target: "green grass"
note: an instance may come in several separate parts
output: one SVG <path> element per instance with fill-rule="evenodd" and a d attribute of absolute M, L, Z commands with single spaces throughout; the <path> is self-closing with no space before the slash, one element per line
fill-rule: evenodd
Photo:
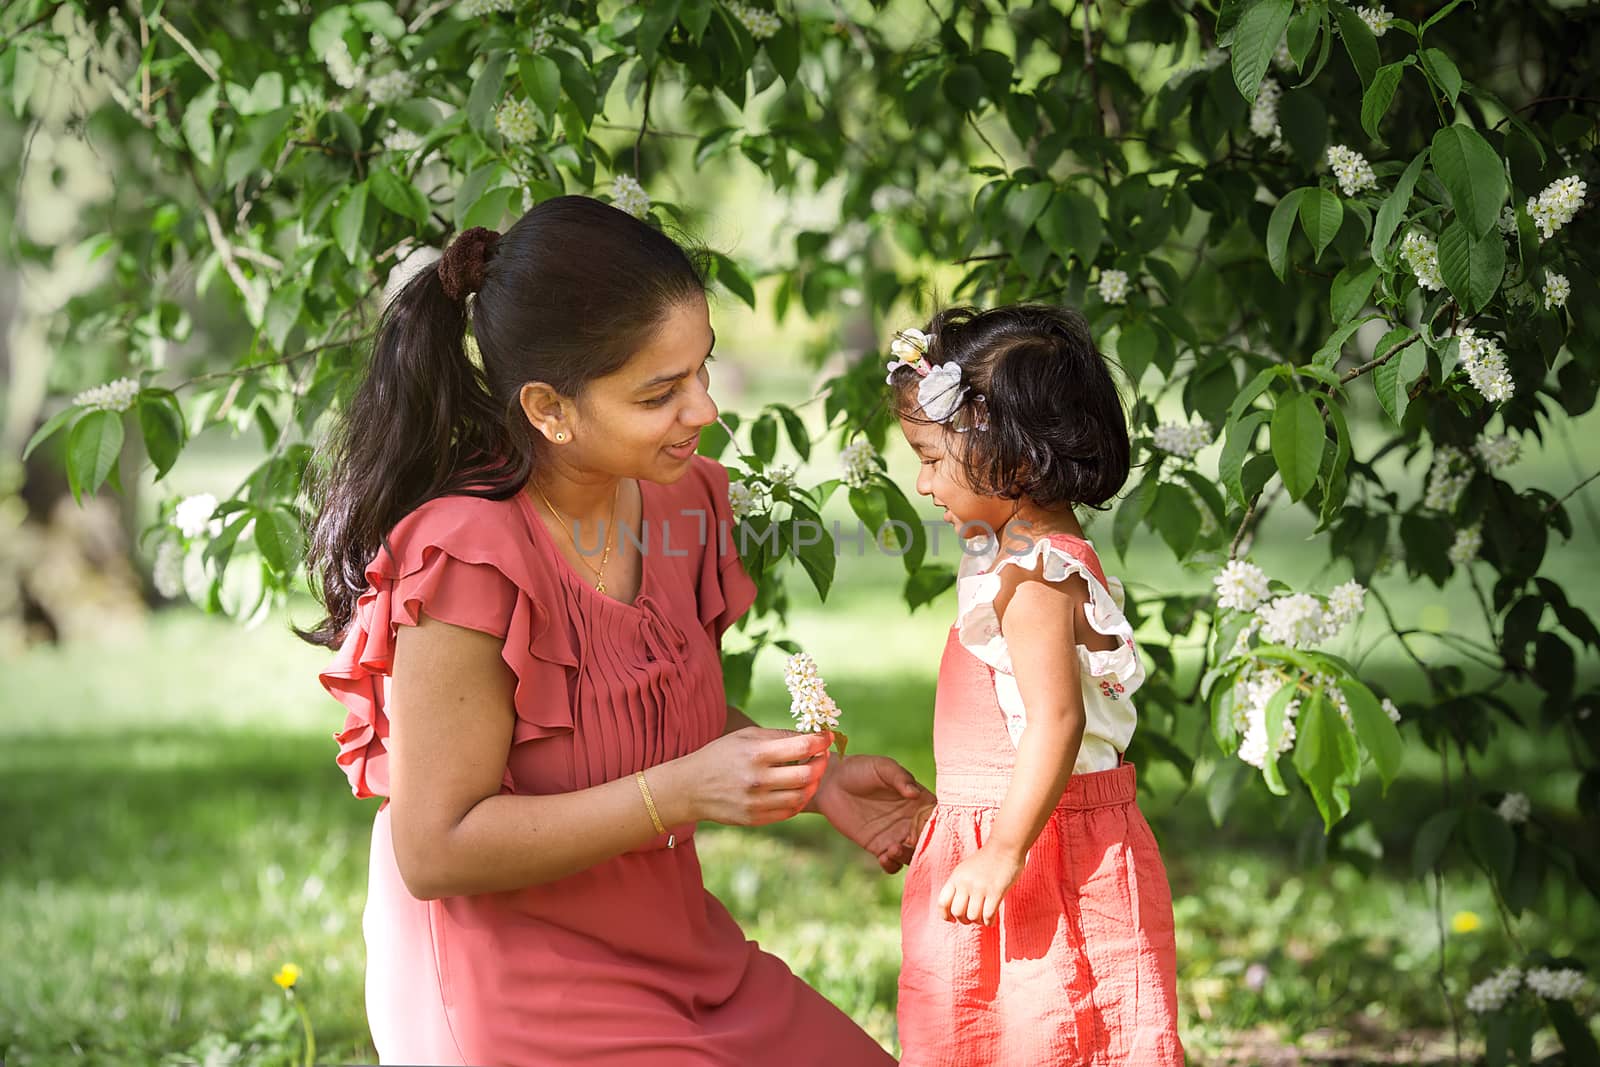
<path fill-rule="evenodd" d="M 0 710 L 0 910 L 0 1057 L 8 1064 L 152 1062 L 217 1033 L 238 1040 L 278 993 L 269 976 L 286 960 L 305 968 L 301 998 L 316 1020 L 321 1054 L 328 1063 L 371 1060 L 363 1018 L 361 916 L 371 804 L 352 799 L 331 759 L 339 711 L 313 680 L 323 656 L 273 626 L 250 633 L 187 611 L 156 615 L 147 630 L 108 635 L 94 645 L 38 650 L 9 665 Z M 1403 850 L 1366 879 L 1348 866 L 1301 865 L 1295 849 L 1322 840 L 1306 807 L 1249 793 L 1222 830 L 1212 829 L 1197 798 L 1157 774 L 1146 803 L 1165 850 L 1177 901 L 1183 1029 L 1196 1063 L 1220 1062 L 1247 1034 L 1283 1042 L 1315 1034 L 1377 1035 L 1378 1045 L 1449 1026 L 1435 977 L 1439 964 L 1432 900 L 1406 876 Z M 892 1044 L 899 878 L 886 878 L 810 816 L 767 833 L 710 828 L 699 836 L 709 884 L 754 936 L 886 1043 Z M 865 583 L 842 586 L 835 611 L 798 616 L 795 627 L 828 667 L 831 684 L 850 716 L 854 747 L 890 753 L 927 776 L 933 660 L 924 651 L 947 624 L 942 610 L 919 613 L 886 640 L 882 622 L 863 606 L 881 594 Z M 1445 880 L 1444 910 L 1475 910 L 1486 922 L 1477 934 L 1448 937 L 1447 976 L 1455 996 L 1507 949 L 1487 891 L 1465 871 Z M 1551 896 L 1520 932 L 1526 944 L 1593 956 L 1600 947 L 1594 902 Z M 1359 809 L 1383 818 L 1384 804 L 1424 803 L 1432 786 L 1418 767 L 1386 802 L 1367 797 Z M 774 662 L 758 671 L 757 718 L 782 721 Z M 1253 962 L 1267 967 L 1266 984 L 1252 990 L 1245 973 Z"/>

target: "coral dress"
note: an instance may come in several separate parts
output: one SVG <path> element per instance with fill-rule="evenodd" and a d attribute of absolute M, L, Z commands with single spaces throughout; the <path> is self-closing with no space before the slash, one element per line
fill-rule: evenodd
<path fill-rule="evenodd" d="M 383 1063 L 617 1067 L 768 1063 L 776 1048 L 787 1065 L 880 1065 L 894 1062 L 864 1031 L 744 935 L 722 904 L 705 890 L 690 826 L 672 827 L 678 845 L 668 849 L 666 837 L 559 881 L 509 892 L 421 901 L 410 896 L 396 868 L 386 803 L 375 816 L 364 926 L 368 951 L 367 1010 L 375 1044 Z M 428 617 L 504 639 L 503 659 L 515 677 L 515 725 L 501 792 L 524 795 L 570 792 L 608 782 L 696 750 L 721 735 L 727 718 L 719 654 L 720 635 L 752 604 L 755 590 L 731 544 L 726 471 L 698 457 L 686 477 L 671 485 L 641 482 L 646 541 L 640 591 L 631 605 L 598 593 L 565 562 L 525 493 L 502 502 L 455 496 L 431 500 L 403 519 L 367 572 L 370 584 L 324 685 L 349 710 L 338 757 L 358 797 L 387 796 L 386 705 L 397 627 Z"/>
<path fill-rule="evenodd" d="M 965 555 L 958 580 L 958 620 L 949 633 L 938 680 L 934 729 L 938 806 L 926 826 L 908 873 L 902 904 L 903 963 L 899 986 L 899 1028 L 906 1067 L 993 1067 L 1063 1065 L 1106 1067 L 1166 1067 L 1184 1062 L 1176 1024 L 1176 973 L 1173 913 L 1166 875 L 1153 836 L 1135 801 L 1135 770 L 1120 760 L 1136 722 L 1129 698 L 1145 678 L 1115 580 L 1108 582 L 1088 541 L 1054 534 L 1019 556 Z M 934 911 L 939 893 L 955 867 L 987 841 L 1015 765 L 1017 740 L 1027 722 L 992 602 L 1001 585 L 1000 567 L 1020 565 L 1055 583 L 1081 577 L 1090 591 L 1084 614 L 1092 628 L 1118 640 L 1109 652 L 1077 646 L 1087 722 L 1085 740 L 1066 791 L 1034 844 L 992 927 L 946 921 Z"/>

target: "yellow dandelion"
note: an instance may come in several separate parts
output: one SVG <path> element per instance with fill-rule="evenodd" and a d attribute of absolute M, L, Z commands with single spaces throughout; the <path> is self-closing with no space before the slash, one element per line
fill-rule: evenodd
<path fill-rule="evenodd" d="M 1467 910 L 1455 912 L 1451 920 L 1451 929 L 1458 934 L 1468 934 L 1477 931 L 1482 925 L 1482 921 L 1477 913 Z"/>
<path fill-rule="evenodd" d="M 285 963 L 273 977 L 273 981 L 285 990 L 290 990 L 294 987 L 302 973 L 300 968 L 292 963 Z"/>

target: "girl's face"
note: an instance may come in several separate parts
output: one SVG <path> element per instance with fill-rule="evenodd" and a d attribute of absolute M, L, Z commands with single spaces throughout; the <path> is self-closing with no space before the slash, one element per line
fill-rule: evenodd
<path fill-rule="evenodd" d="M 993 496 L 978 495 L 967 486 L 959 455 L 960 436 L 938 425 L 900 418 L 900 427 L 920 462 L 916 491 L 944 509 L 943 518 L 965 537 L 974 537 L 987 533 L 998 534 L 1017 511 L 1017 502 Z"/>
<path fill-rule="evenodd" d="M 563 404 L 558 425 L 569 433 L 568 442 L 555 448 L 555 455 L 569 467 L 591 473 L 673 483 L 686 473 L 699 443 L 700 431 L 716 419 L 719 411 L 709 392 L 709 363 L 715 338 L 705 300 L 699 297 L 672 308 L 649 343 L 616 372 L 591 381 L 580 396 Z"/>

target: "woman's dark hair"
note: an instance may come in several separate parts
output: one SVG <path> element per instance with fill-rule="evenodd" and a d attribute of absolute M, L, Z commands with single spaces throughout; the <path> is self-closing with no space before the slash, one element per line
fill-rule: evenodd
<path fill-rule="evenodd" d="M 961 367 L 965 398 L 950 422 L 968 485 L 974 492 L 1016 500 L 1026 498 L 1047 509 L 1065 504 L 1103 508 L 1124 485 L 1130 470 L 1130 443 L 1124 408 L 1107 362 L 1096 347 L 1085 319 L 1074 311 L 1028 303 L 981 311 L 967 307 L 950 308 L 936 315 L 924 332 L 930 337 L 926 361 L 935 367 L 952 361 Z M 893 375 L 898 414 L 907 420 L 927 422 L 916 397 L 919 375 L 905 367 Z"/>
<path fill-rule="evenodd" d="M 577 396 L 588 382 L 616 371 L 645 345 L 674 307 L 705 292 L 704 273 L 677 242 L 641 220 L 595 199 L 567 195 L 545 201 L 526 213 L 503 235 L 475 228 L 459 236 L 440 261 L 414 276 L 384 309 L 368 370 L 325 447 L 311 491 L 318 511 L 310 537 L 308 571 L 319 576 L 326 617 L 302 638 L 331 648 L 341 641 L 360 595 L 367 589 L 366 569 L 399 519 L 430 499 L 453 493 L 502 500 L 524 489 L 535 465 L 536 441 L 518 402 L 522 385 L 541 380 L 565 396 Z M 464 346 L 471 292 L 470 326 L 482 363 L 470 359 Z"/>

